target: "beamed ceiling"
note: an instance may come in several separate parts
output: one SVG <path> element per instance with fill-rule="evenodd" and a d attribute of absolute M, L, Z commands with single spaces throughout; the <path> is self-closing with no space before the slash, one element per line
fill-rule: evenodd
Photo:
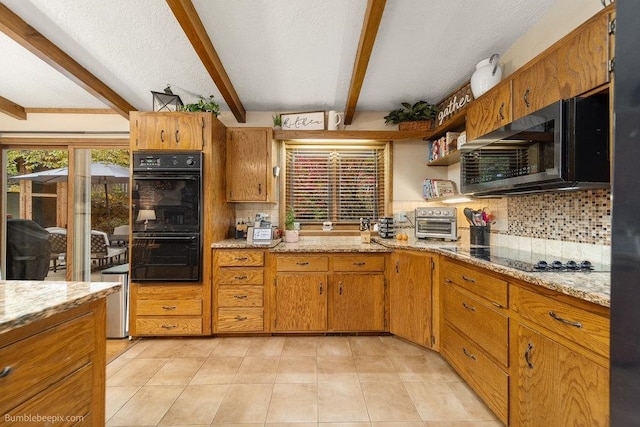
<path fill-rule="evenodd" d="M 25 121 L 30 111 L 59 111 L 63 109 L 111 109 L 127 118 L 131 110 L 151 111 L 151 91 L 162 91 L 167 85 L 187 103 L 211 95 L 241 123 L 246 121 L 246 111 L 303 111 L 332 110 L 345 111 L 345 123 L 349 125 L 356 111 L 389 111 L 398 107 L 400 102 L 423 99 L 435 103 L 469 80 L 476 63 L 494 53 L 503 53 L 542 16 L 555 0 L 134 0 L 0 0 L 0 112 Z"/>

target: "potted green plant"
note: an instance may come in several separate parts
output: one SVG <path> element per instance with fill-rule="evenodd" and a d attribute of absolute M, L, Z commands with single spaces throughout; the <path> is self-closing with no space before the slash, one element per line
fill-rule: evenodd
<path fill-rule="evenodd" d="M 181 111 L 192 112 L 209 112 L 213 113 L 217 117 L 220 113 L 220 108 L 218 103 L 214 101 L 214 95 L 210 95 L 206 100 L 203 96 L 199 96 L 199 101 L 195 103 L 185 104 L 181 109 Z"/>
<path fill-rule="evenodd" d="M 401 103 L 403 108 L 391 111 L 388 115 L 384 117 L 386 124 L 390 123 L 399 125 L 399 130 L 431 130 L 438 111 L 437 106 L 421 100 L 413 104 L 406 102 Z"/>
<path fill-rule="evenodd" d="M 282 127 L 282 118 L 280 113 L 278 113 L 273 116 L 273 128 L 277 130 L 280 130 Z"/>
<path fill-rule="evenodd" d="M 298 230 L 295 229 L 295 212 L 293 207 L 289 206 L 286 213 L 285 218 L 285 242 L 294 243 L 298 241 L 299 237 Z"/>

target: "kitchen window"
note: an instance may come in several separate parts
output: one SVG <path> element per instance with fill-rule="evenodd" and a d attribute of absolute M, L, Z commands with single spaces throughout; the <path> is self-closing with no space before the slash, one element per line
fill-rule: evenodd
<path fill-rule="evenodd" d="M 358 224 L 360 218 L 370 218 L 374 221 L 385 215 L 388 199 L 390 176 L 389 156 L 390 147 L 388 143 L 376 144 L 368 144 L 332 146 L 310 145 L 286 145 L 285 202 L 287 207 L 291 206 L 295 209 L 296 220 L 302 224 L 310 224 L 331 221 L 335 224 Z"/>

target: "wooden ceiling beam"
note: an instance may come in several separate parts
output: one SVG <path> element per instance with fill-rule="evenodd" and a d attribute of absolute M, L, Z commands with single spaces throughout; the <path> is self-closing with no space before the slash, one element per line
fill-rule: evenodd
<path fill-rule="evenodd" d="M 240 123 L 246 123 L 246 111 L 209 37 L 195 8 L 190 0 L 166 0 L 173 13 L 214 82 L 236 119 Z"/>
<path fill-rule="evenodd" d="M 26 120 L 27 114 L 25 108 L 1 96 L 0 97 L 0 113 L 4 113 L 16 119 L 21 120 Z"/>
<path fill-rule="evenodd" d="M 355 61 L 347 100 L 344 112 L 344 124 L 348 126 L 352 122 L 358 100 L 362 87 L 368 65 L 376 38 L 386 2 L 386 0 L 368 0 L 357 53 Z"/>
<path fill-rule="evenodd" d="M 128 119 L 130 111 L 137 110 L 123 98 L 58 47 L 19 17 L 4 5 L 0 3 L 0 30 L 26 49 L 70 79 L 124 117 Z"/>

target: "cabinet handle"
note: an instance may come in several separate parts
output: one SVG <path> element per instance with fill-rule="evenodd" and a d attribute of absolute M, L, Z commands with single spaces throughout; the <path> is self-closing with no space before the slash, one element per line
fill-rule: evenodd
<path fill-rule="evenodd" d="M 323 295 L 323 282 L 320 282 L 319 290 L 319 294 L 322 295 Z"/>
<path fill-rule="evenodd" d="M 529 100 L 530 88 L 527 88 L 524 93 L 523 98 L 524 101 L 527 108 L 531 107 L 529 106 L 531 105 Z"/>
<path fill-rule="evenodd" d="M 162 306 L 162 309 L 167 310 L 175 310 L 177 308 L 174 304 L 174 306 Z"/>
<path fill-rule="evenodd" d="M 463 280 L 464 280 L 468 282 L 475 283 L 476 280 L 473 278 L 468 277 L 464 275 L 462 275 Z"/>
<path fill-rule="evenodd" d="M 399 260 L 397 260 L 395 264 L 395 267 L 396 273 L 399 273 Z"/>
<path fill-rule="evenodd" d="M 453 283 L 450 279 L 446 278 L 445 277 L 444 282 L 447 284 L 451 284 Z"/>
<path fill-rule="evenodd" d="M 175 137 L 176 143 L 179 143 L 180 141 L 180 137 L 179 130 L 176 130 L 175 133 Z"/>
<path fill-rule="evenodd" d="M 464 302 L 462 304 L 465 309 L 469 311 L 474 312 L 476 311 L 475 307 L 471 306 L 470 306 Z"/>
<path fill-rule="evenodd" d="M 309 262 L 296 262 L 296 265 L 300 266 L 304 266 L 309 265 Z"/>
<path fill-rule="evenodd" d="M 503 102 L 500 107 L 499 110 L 499 117 L 501 121 L 505 119 L 504 112 L 505 103 Z"/>
<path fill-rule="evenodd" d="M 463 347 L 463 353 L 469 358 L 475 361 L 476 360 L 476 356 L 470 353 Z"/>
<path fill-rule="evenodd" d="M 174 324 L 172 325 L 163 324 L 161 327 L 165 329 L 173 329 L 177 327 L 178 326 Z"/>
<path fill-rule="evenodd" d="M 235 320 L 242 321 L 249 319 L 245 316 L 243 316 L 237 315 L 236 317 L 235 315 Z"/>
<path fill-rule="evenodd" d="M 11 374 L 12 370 L 12 368 L 11 366 L 7 366 L 0 371 L 0 378 L 4 378 Z"/>
<path fill-rule="evenodd" d="M 528 367 L 531 369 L 535 368 L 534 367 L 534 366 L 531 362 L 531 353 L 534 348 L 534 346 L 530 343 L 528 343 L 527 349 L 524 354 L 524 357 Z"/>
<path fill-rule="evenodd" d="M 244 261 L 248 260 L 248 257 L 237 257 L 233 259 L 236 261 Z"/>
<path fill-rule="evenodd" d="M 580 322 L 567 320 L 560 317 L 552 311 L 549 311 L 549 316 L 556 320 L 565 324 L 579 328 L 582 328 L 582 324 Z"/>
<path fill-rule="evenodd" d="M 262 195 L 261 194 L 262 192 L 261 185 L 261 184 L 258 184 L 258 194 Z"/>
<path fill-rule="evenodd" d="M 366 262 L 353 262 L 352 265 L 357 266 L 362 266 L 366 265 Z"/>
<path fill-rule="evenodd" d="M 339 287 L 339 295 L 342 295 L 343 293 L 343 283 L 341 280 Z"/>
<path fill-rule="evenodd" d="M 164 139 L 164 130 L 161 130 L 160 135 L 161 142 L 163 143 L 165 142 Z"/>
<path fill-rule="evenodd" d="M 247 295 L 234 295 L 233 297 L 237 299 L 246 299 L 247 297 Z"/>
<path fill-rule="evenodd" d="M 249 277 L 245 275 L 241 276 L 235 276 L 233 277 L 237 280 L 245 280 Z"/>

